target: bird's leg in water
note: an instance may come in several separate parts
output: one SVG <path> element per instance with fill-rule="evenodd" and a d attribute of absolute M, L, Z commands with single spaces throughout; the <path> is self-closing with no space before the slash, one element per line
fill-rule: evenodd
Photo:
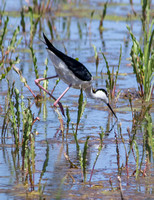
<path fill-rule="evenodd" d="M 51 94 L 53 93 L 51 93 L 38 83 L 41 82 L 41 81 L 50 79 L 58 77 L 58 75 L 55 75 L 55 76 L 44 78 L 40 78 L 35 80 L 35 84 L 40 88 L 45 91 L 48 95 L 56 101 L 57 101 L 56 98 Z M 62 104 L 58 101 L 59 102 L 57 102 L 60 108 L 63 115 L 65 116 L 64 111 Z"/>
<path fill-rule="evenodd" d="M 62 97 L 63 97 L 70 88 L 72 85 L 71 83 L 65 90 L 54 103 L 55 108 L 56 106 L 59 102 Z"/>

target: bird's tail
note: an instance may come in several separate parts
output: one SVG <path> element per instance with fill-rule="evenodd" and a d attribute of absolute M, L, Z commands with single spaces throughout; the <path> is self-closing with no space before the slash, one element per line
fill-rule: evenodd
<path fill-rule="evenodd" d="M 43 32 L 43 36 L 46 44 L 48 48 L 48 49 L 53 50 L 55 50 L 55 48 L 45 35 Z"/>

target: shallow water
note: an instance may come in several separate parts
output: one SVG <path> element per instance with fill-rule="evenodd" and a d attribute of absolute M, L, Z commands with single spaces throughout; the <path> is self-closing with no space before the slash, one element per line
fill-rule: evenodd
<path fill-rule="evenodd" d="M 35 164 L 31 163 L 31 173 L 26 169 L 22 169 L 23 164 L 22 161 L 21 148 L 16 153 L 10 129 L 9 128 L 4 142 L 0 144 L 0 199 L 77 199 L 120 199 L 119 183 L 116 177 L 120 174 L 123 194 L 126 199 L 150 199 L 154 198 L 154 189 L 153 184 L 154 180 L 153 155 L 152 150 L 146 173 L 146 178 L 141 176 L 137 179 L 132 175 L 136 168 L 136 163 L 134 159 L 133 152 L 130 153 L 128 170 L 130 178 L 127 178 L 127 172 L 124 168 L 126 160 L 124 145 L 120 139 L 119 128 L 119 124 L 121 124 L 122 133 L 127 151 L 129 151 L 129 136 L 127 130 L 128 126 L 133 136 L 133 132 L 132 114 L 128 98 L 124 99 L 122 94 L 116 103 L 111 103 L 119 120 L 115 125 L 113 129 L 109 132 L 115 121 L 108 108 L 103 104 L 87 98 L 87 104 L 80 122 L 77 137 L 82 152 L 87 136 L 90 136 L 88 143 L 86 174 L 86 180 L 84 183 L 81 171 L 79 157 L 74 138 L 73 133 L 72 123 L 76 123 L 77 119 L 79 90 L 71 88 L 61 101 L 66 111 L 66 105 L 69 108 L 71 120 L 67 134 L 66 128 L 67 118 L 63 117 L 64 123 L 64 135 L 59 131 L 60 123 L 57 114 L 52 107 L 53 101 L 46 98 L 39 109 L 34 103 L 31 108 L 35 116 L 41 118 L 33 126 L 32 130 L 35 135 Z M 77 59 L 85 65 L 94 77 L 93 86 L 96 88 L 106 87 L 105 79 L 107 79 L 105 63 L 103 57 L 100 52 L 104 53 L 110 66 L 117 70 L 120 48 L 122 45 L 122 58 L 118 78 L 116 92 L 121 89 L 121 93 L 127 93 L 128 90 L 137 92 L 137 84 L 136 79 L 129 61 L 131 45 L 132 45 L 130 37 L 127 46 L 124 40 L 128 38 L 128 32 L 126 28 L 126 24 L 130 25 L 137 39 L 142 38 L 141 23 L 139 20 L 129 21 L 124 21 L 105 20 L 103 26 L 105 28 L 101 36 L 99 30 L 99 20 L 72 16 L 70 17 L 58 17 L 54 18 L 54 25 L 56 28 L 55 38 L 53 44 L 59 49 L 65 53 L 64 46 L 67 50 L 67 54 Z M 34 82 L 35 74 L 33 64 L 30 52 L 24 41 L 24 35 L 22 42 L 17 50 L 19 54 L 20 63 L 16 65 L 22 72 L 23 76 L 27 79 L 27 83 L 36 94 L 40 92 Z M 33 46 L 37 60 L 39 76 L 43 77 L 45 67 L 44 62 L 48 55 L 45 46 L 39 39 L 38 30 L 34 38 Z M 144 123 L 141 122 L 136 131 L 136 141 L 138 145 L 139 155 L 139 163 L 143 160 L 141 169 L 144 170 L 146 165 L 145 159 L 147 159 L 143 146 L 143 134 L 146 132 Z M 21 82 L 19 76 L 12 70 L 7 76 L 10 82 L 15 81 L 15 85 L 23 94 L 26 105 L 29 97 L 32 104 L 34 101 L 33 96 Z M 109 7 L 107 11 L 107 15 L 115 15 L 126 16 L 131 10 L 130 6 L 128 5 L 129 1 L 122 1 L 123 5 L 114 5 Z M 0 105 L 2 109 L 0 121 L 0 128 L 2 128 L 4 117 L 5 106 L 8 87 L 5 79 L 0 82 Z M 9 16 L 9 28 L 5 44 L 7 47 L 8 42 L 12 37 L 12 29 L 20 24 L 20 17 L 13 17 Z M 89 183 L 91 172 L 97 155 L 99 152 L 101 126 L 106 134 L 103 138 L 103 145 L 96 163 L 92 177 L 91 182 Z M 53 96 L 57 97 L 66 89 L 67 85 L 60 81 L 57 86 Z M 99 54 L 98 78 L 96 72 L 94 53 L 92 45 L 95 45 Z M 91 7 L 99 11 L 101 1 L 90 1 L 82 7 Z M 6 1 L 6 10 L 11 11 L 13 9 L 19 11 L 21 8 L 19 1 L 14 9 L 11 1 Z M 45 17 L 42 21 L 43 30 L 49 38 L 50 34 Z M 28 42 L 30 22 L 28 17 L 26 17 L 26 38 Z M 49 61 L 48 77 L 55 74 L 51 61 Z M 71 162 L 78 166 L 78 169 L 74 168 L 70 168 L 70 164 L 64 156 L 65 152 L 69 157 Z M 138 12 L 142 12 L 137 1 L 133 8 Z M 55 80 L 49 80 L 49 90 L 55 85 Z M 39 182 L 43 193 L 38 192 Z M 118 153 L 119 155 L 119 166 L 123 168 L 121 172 L 118 166 Z M 141 110 L 141 104 L 139 103 L 138 113 L 140 114 Z M 152 109 L 150 113 L 153 121 L 154 113 Z M 69 34 L 67 28 L 68 22 L 70 23 Z M 116 143 L 116 136 L 118 141 L 118 151 Z M 81 31 L 79 31 L 78 24 L 80 25 Z M 101 79 L 101 73 L 103 73 L 103 77 Z M 84 99 L 87 97 L 84 93 Z"/>

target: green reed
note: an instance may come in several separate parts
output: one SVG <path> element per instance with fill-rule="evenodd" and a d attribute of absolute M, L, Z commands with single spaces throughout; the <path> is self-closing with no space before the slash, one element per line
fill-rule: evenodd
<path fill-rule="evenodd" d="M 6 5 L 6 2 L 2 2 L 4 3 L 0 3 L 2 4 L 0 10 L 0 27 L 3 22 L 4 13 Z"/>
<path fill-rule="evenodd" d="M 20 27 L 18 26 L 13 33 L 13 34 L 12 38 L 8 47 L 8 51 L 12 53 L 14 50 L 15 52 L 15 50 L 21 42 L 22 40 L 22 36 L 18 41 L 17 38 L 18 34 L 19 36 L 20 31 Z"/>
<path fill-rule="evenodd" d="M 46 68 L 45 68 L 43 77 L 46 78 L 47 78 L 48 66 L 48 58 L 45 59 L 45 64 Z M 43 83 L 43 87 L 47 90 L 48 89 L 48 85 L 49 81 L 48 80 L 44 80 Z M 44 90 L 44 95 L 46 95 L 46 93 Z"/>
<path fill-rule="evenodd" d="M 21 13 L 20 11 L 21 19 L 20 23 L 22 28 L 22 32 L 24 32 L 25 34 L 26 30 L 25 17 L 24 13 L 24 9 L 22 7 Z"/>
<path fill-rule="evenodd" d="M 153 156 L 151 155 L 154 155 L 154 135 L 152 123 L 152 119 L 151 115 L 149 111 L 148 110 L 145 114 L 145 116 L 142 124 L 142 128 L 144 132 L 145 142 L 145 146 L 147 154 L 148 153 L 149 158 L 150 162 Z"/>
<path fill-rule="evenodd" d="M 8 104 L 6 108 L 4 120 L 3 119 L 2 137 L 5 137 L 6 129 L 10 123 L 10 128 L 13 136 L 16 147 L 18 150 L 20 143 L 22 146 L 22 151 L 23 151 L 27 148 L 28 144 L 32 137 L 31 133 L 33 124 L 39 118 L 35 119 L 34 118 L 34 117 L 30 107 L 30 100 L 28 107 L 26 107 L 24 102 L 23 101 L 23 96 L 20 97 L 19 90 L 15 87 L 15 83 L 14 81 L 10 88 L 9 80 L 8 83 L 8 92 L 7 96 Z M 23 135 L 21 137 L 20 134 L 20 130 L 22 125 L 22 131 Z M 22 120 L 22 124 L 21 122 Z"/>
<path fill-rule="evenodd" d="M 0 47 L 2 51 L 2 42 L 3 44 L 4 37 L 7 32 L 7 26 L 9 21 L 9 17 L 7 16 L 5 21 L 4 22 L 4 28 L 2 29 L 2 33 L 0 37 Z"/>
<path fill-rule="evenodd" d="M 89 137 L 88 135 L 84 144 L 84 147 L 83 152 L 81 151 L 79 143 L 78 142 L 77 135 L 74 131 L 74 137 L 76 144 L 77 151 L 78 153 L 79 159 L 81 170 L 82 177 L 85 182 L 86 180 L 86 167 L 87 163 L 86 156 L 87 156 L 88 144 Z"/>
<path fill-rule="evenodd" d="M 98 72 L 99 58 L 98 53 L 95 45 L 92 45 L 94 50 L 95 55 L 95 59 L 96 71 L 96 76 L 98 76 Z"/>
<path fill-rule="evenodd" d="M 150 1 L 146 0 L 142 1 L 141 0 L 142 8 L 142 14 L 141 19 L 142 23 L 143 39 L 143 44 L 140 44 L 135 37 L 131 30 L 129 26 L 127 26 L 127 28 L 130 34 L 133 44 L 132 46 L 130 56 L 131 54 L 131 60 L 134 73 L 136 76 L 136 80 L 138 84 L 138 88 L 140 95 L 145 101 L 149 101 L 151 97 L 153 89 L 154 81 L 153 82 L 154 62 L 154 56 L 153 43 L 154 29 L 153 31 L 154 20 L 151 21 L 151 26 L 150 23 Z"/>
<path fill-rule="evenodd" d="M 39 179 L 38 187 L 38 191 L 40 195 L 41 196 L 42 196 L 46 185 L 46 182 L 43 186 L 41 182 L 44 175 L 47 169 L 48 164 L 49 160 L 49 145 L 47 141 L 46 140 L 47 145 L 45 157 L 44 163 L 43 164 L 41 173 Z"/>
<path fill-rule="evenodd" d="M 104 4 L 103 10 L 101 16 L 99 27 L 100 34 L 101 32 L 102 34 L 103 28 L 104 30 L 103 24 L 106 14 L 107 9 L 108 1 Z"/>
<path fill-rule="evenodd" d="M 71 118 L 70 120 L 70 115 L 68 106 L 66 107 L 66 111 L 67 123 L 67 134 L 69 130 L 69 125 Z"/>
<path fill-rule="evenodd" d="M 83 100 L 83 92 L 81 88 L 78 102 L 78 113 L 77 117 L 76 130 L 76 134 L 77 134 L 79 123 L 84 112 L 85 107 L 87 102 L 87 100 Z"/>
<path fill-rule="evenodd" d="M 120 47 L 120 53 L 119 57 L 118 66 L 116 72 L 114 72 L 114 68 L 112 68 L 112 72 L 111 73 L 110 68 L 107 60 L 103 52 L 102 55 L 103 55 L 106 65 L 108 78 L 106 80 L 106 87 L 109 93 L 109 96 L 112 100 L 115 96 L 115 93 L 117 81 L 118 76 L 119 72 L 119 70 L 121 62 L 122 51 L 122 47 Z"/>
<path fill-rule="evenodd" d="M 17 38 L 19 34 L 20 30 L 19 25 L 14 31 L 12 37 L 7 47 L 7 49 L 4 49 L 4 44 L 3 46 L 4 38 L 6 37 L 8 22 L 9 22 L 9 18 L 7 17 L 5 22 L 1 37 L 0 38 L 0 47 L 2 54 L 2 59 L 0 61 L 0 66 L 3 70 L 0 75 L 0 80 L 5 79 L 8 73 L 12 68 L 12 66 L 19 63 L 20 62 L 19 55 L 13 56 L 15 53 L 15 51 L 20 43 L 21 43 L 22 39 L 22 37 L 18 39 Z"/>
<path fill-rule="evenodd" d="M 36 0 L 33 0 L 33 4 L 32 9 L 33 7 L 33 12 L 37 14 L 42 15 L 46 13 L 51 11 L 52 3 L 52 1 L 50 0 L 45 1 L 47 0 L 43 0 L 40 2 Z"/>
<path fill-rule="evenodd" d="M 12 88 L 9 87 L 9 80 L 8 83 L 8 98 L 9 106 L 8 106 L 9 112 L 5 112 L 10 114 L 8 115 L 9 119 L 8 119 L 10 123 L 12 128 L 12 132 L 14 137 L 14 141 L 17 149 L 19 146 L 19 132 L 20 122 L 20 118 L 19 101 L 19 92 L 17 88 L 14 88 L 15 81 L 14 83 L 13 81 Z M 13 99 L 13 95 L 15 95 L 15 99 Z"/>
<path fill-rule="evenodd" d="M 40 18 L 42 16 L 38 16 L 35 20 L 34 15 L 34 13 L 32 8 L 30 6 L 29 8 L 29 12 L 28 10 L 30 21 L 30 47 L 32 45 L 34 36 L 35 36 L 37 28 L 38 22 L 39 24 Z"/>
<path fill-rule="evenodd" d="M 115 139 L 116 147 L 117 159 L 118 173 L 120 177 L 121 175 L 123 170 L 126 170 L 127 176 L 128 179 L 130 175 L 129 170 L 131 170 L 133 169 L 133 171 L 132 175 L 133 175 L 137 178 L 142 175 L 142 176 L 146 176 L 146 167 L 143 171 L 142 167 L 143 168 L 145 163 L 144 161 L 145 155 L 146 157 L 146 161 L 147 159 L 148 161 L 148 155 L 150 158 L 151 156 L 151 155 L 149 156 L 150 152 L 152 152 L 152 148 L 150 145 L 149 138 L 147 134 L 147 131 L 142 131 L 144 132 L 143 136 L 142 147 L 142 151 L 139 151 L 139 146 L 136 135 L 138 131 L 138 127 L 137 126 L 135 130 L 133 126 L 132 132 L 128 127 L 127 130 L 129 138 L 129 145 L 126 144 L 128 143 L 124 140 L 121 127 L 121 124 L 118 124 L 117 129 L 118 127 L 118 137 L 116 131 L 115 132 Z M 122 142 L 124 147 L 125 155 L 125 163 L 120 165 L 121 162 L 120 157 L 120 152 L 119 143 Z M 129 162 L 130 155 L 134 157 L 134 164 L 135 162 L 134 170 L 132 167 L 130 169 Z M 150 132 L 151 135 L 152 131 L 152 124 L 151 119 L 149 124 L 145 124 L 145 123 L 143 120 L 142 126 L 149 126 Z M 146 162 L 146 166 L 147 164 L 147 160 Z M 146 148 L 146 152 L 145 150 Z"/>
<path fill-rule="evenodd" d="M 54 37 L 54 33 L 51 22 L 50 21 L 49 19 L 47 24 L 48 24 L 49 31 L 50 31 L 51 38 L 53 41 Z"/>
<path fill-rule="evenodd" d="M 93 173 L 95 168 L 95 166 L 101 152 L 103 145 L 103 138 L 105 133 L 104 132 L 103 128 L 101 127 L 100 126 L 101 130 L 101 133 L 99 134 L 100 138 L 100 145 L 99 145 L 97 154 L 95 159 L 94 162 L 91 172 L 90 179 L 89 177 L 89 182 L 91 182 Z"/>
<path fill-rule="evenodd" d="M 32 57 L 34 68 L 35 74 L 35 78 L 38 79 L 39 78 L 38 69 L 37 63 L 37 59 L 35 55 L 34 50 L 32 46 L 30 46 L 30 49 Z"/>
<path fill-rule="evenodd" d="M 149 110 L 150 110 L 150 106 L 146 107 L 147 106 L 142 106 L 141 111 L 137 112 L 136 112 L 131 103 L 131 99 L 130 101 L 132 113 L 132 119 L 133 123 L 132 128 L 132 137 L 130 131 L 128 128 L 129 142 L 129 149 L 127 154 L 126 155 L 127 159 L 127 163 L 128 163 L 128 159 L 130 155 L 130 153 L 132 153 L 136 164 L 136 168 L 133 173 L 134 176 L 134 173 L 137 179 L 141 174 L 144 176 L 146 175 L 146 169 L 142 170 L 145 156 L 147 161 L 151 161 L 152 155 L 154 152 L 154 143 L 153 136 L 154 136 L 152 128 L 152 119 Z M 139 131 L 143 133 L 142 146 L 142 152 L 140 151 L 139 153 L 139 150 L 138 143 L 136 139 L 136 135 L 138 132 Z"/>

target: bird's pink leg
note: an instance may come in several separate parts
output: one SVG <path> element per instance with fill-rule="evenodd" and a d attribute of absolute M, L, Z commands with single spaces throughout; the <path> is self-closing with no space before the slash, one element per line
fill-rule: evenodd
<path fill-rule="evenodd" d="M 54 103 L 55 108 L 56 106 L 59 102 L 60 100 L 66 93 L 70 88 L 72 85 L 71 83 L 66 89 L 60 96 Z"/>
<path fill-rule="evenodd" d="M 41 81 L 46 80 L 58 77 L 58 75 L 55 75 L 55 76 L 44 78 L 40 78 L 35 80 L 35 84 L 40 88 L 46 92 L 48 94 L 55 100 L 57 99 L 53 96 L 52 95 L 51 93 L 38 83 Z"/>
<path fill-rule="evenodd" d="M 58 77 L 58 75 L 55 75 L 55 76 L 44 78 L 40 78 L 35 80 L 35 84 L 40 88 L 45 91 L 48 95 L 56 101 L 57 101 L 56 98 L 51 94 L 53 93 L 51 93 L 38 83 L 41 81 L 46 80 Z M 60 108 L 63 115 L 65 116 L 63 107 L 61 103 L 59 102 L 57 102 Z M 55 104 L 54 106 L 56 106 Z"/>

